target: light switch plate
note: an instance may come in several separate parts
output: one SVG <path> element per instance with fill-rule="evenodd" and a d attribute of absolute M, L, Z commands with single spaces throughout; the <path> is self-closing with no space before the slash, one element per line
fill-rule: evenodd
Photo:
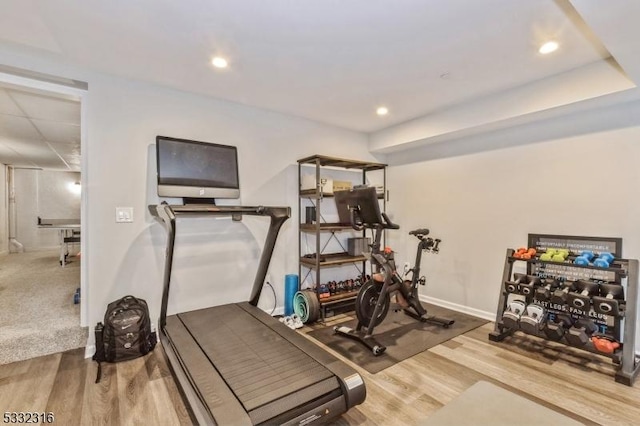
<path fill-rule="evenodd" d="M 129 223 L 133 222 L 133 207 L 116 207 L 115 219 L 116 223 Z"/>

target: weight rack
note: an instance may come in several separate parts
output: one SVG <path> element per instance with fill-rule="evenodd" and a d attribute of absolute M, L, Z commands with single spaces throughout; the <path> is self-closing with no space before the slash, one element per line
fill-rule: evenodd
<path fill-rule="evenodd" d="M 637 259 L 617 259 L 607 268 L 601 268 L 590 265 L 578 265 L 568 262 L 561 263 L 540 260 L 538 255 L 531 259 L 523 259 L 514 257 L 515 250 L 507 248 L 494 330 L 488 336 L 490 341 L 498 342 L 517 331 L 521 330 L 506 327 L 502 321 L 503 315 L 508 306 L 510 297 L 513 293 L 509 293 L 505 288 L 504 283 L 512 280 L 514 265 L 518 262 L 525 262 L 529 275 L 536 275 L 547 267 L 553 270 L 566 270 L 587 275 L 594 274 L 608 274 L 615 277 L 615 281 L 621 284 L 626 281 L 625 309 L 623 317 L 613 318 L 611 327 L 615 336 L 622 346 L 609 354 L 598 351 L 590 340 L 585 346 L 570 345 L 561 340 L 554 341 L 575 348 L 610 358 L 614 363 L 619 365 L 615 377 L 616 382 L 632 387 L 640 369 L 640 357 L 635 355 L 636 339 L 636 326 L 638 318 L 637 306 L 638 302 L 638 279 L 639 263 Z M 534 303 L 533 293 L 527 296 L 515 293 L 515 297 L 524 298 L 525 304 Z M 536 333 L 524 333 L 536 336 L 550 341 L 542 329 Z M 572 241 L 582 238 L 591 241 L 595 239 L 588 237 L 563 237 L 553 236 L 553 238 L 566 238 Z M 536 246 L 536 237 L 548 237 L 537 235 L 530 235 L 529 241 L 532 247 Z M 575 317 L 573 313 L 561 311 L 561 314 Z M 559 313 L 553 309 L 547 309 L 547 313 Z M 589 318 L 592 309 L 584 315 Z M 616 239 L 620 244 L 622 240 Z"/>

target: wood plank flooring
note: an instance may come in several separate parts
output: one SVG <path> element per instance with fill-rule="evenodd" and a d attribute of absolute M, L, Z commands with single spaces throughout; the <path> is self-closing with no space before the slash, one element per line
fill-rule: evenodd
<path fill-rule="evenodd" d="M 375 374 L 370 374 L 354 365 L 364 377 L 368 389 L 365 403 L 351 410 L 334 423 L 341 425 L 415 425 L 480 380 L 490 382 L 588 425 L 640 425 L 640 383 L 631 388 L 614 382 L 615 367 L 609 359 L 532 337 L 515 335 L 499 343 L 489 342 L 487 336 L 493 325 L 489 323 Z M 54 412 L 57 425 L 191 425 L 192 421 L 169 370 L 161 345 L 144 358 L 118 364 L 104 364 L 102 381 L 95 385 L 96 363 L 84 358 L 84 350 L 80 349 L 0 366 L 0 411 Z M 306 327 L 301 330 L 307 332 L 312 328 Z"/>

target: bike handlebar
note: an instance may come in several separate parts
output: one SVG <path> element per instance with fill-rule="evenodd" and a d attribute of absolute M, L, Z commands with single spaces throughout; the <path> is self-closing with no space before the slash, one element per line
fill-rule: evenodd
<path fill-rule="evenodd" d="M 352 228 L 359 231 L 364 229 L 368 227 L 376 228 L 393 229 L 400 229 L 399 225 L 393 223 L 385 213 L 381 213 L 383 221 L 380 223 L 376 223 L 378 222 L 372 224 L 368 223 L 364 223 L 360 220 L 358 214 L 357 209 L 350 209 L 350 220 Z"/>
<path fill-rule="evenodd" d="M 356 211 L 355 209 L 351 209 L 350 213 L 351 217 L 351 224 L 353 229 L 359 231 L 365 229 L 364 225 L 360 223 L 356 220 Z"/>
<path fill-rule="evenodd" d="M 437 254 L 439 251 L 439 245 L 441 241 L 440 239 L 435 239 L 435 244 L 432 249 L 432 252 Z"/>
<path fill-rule="evenodd" d="M 386 223 L 384 225 L 385 228 L 390 229 L 400 229 L 400 226 L 396 224 L 392 223 L 388 216 L 383 212 L 381 214 Z"/>

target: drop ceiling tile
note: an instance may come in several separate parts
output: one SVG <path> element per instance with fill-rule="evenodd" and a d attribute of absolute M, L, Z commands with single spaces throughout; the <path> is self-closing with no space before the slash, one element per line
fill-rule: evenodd
<path fill-rule="evenodd" d="M 75 171 L 80 171 L 81 169 L 81 160 L 79 156 L 65 156 L 64 159 L 71 169 Z"/>
<path fill-rule="evenodd" d="M 8 155 L 15 152 L 8 147 L 4 142 L 0 141 L 0 155 Z"/>
<path fill-rule="evenodd" d="M 11 98 L 6 90 L 6 89 L 0 87 L 0 114 L 5 114 L 17 116 L 24 116 L 24 114 Z"/>
<path fill-rule="evenodd" d="M 39 133 L 27 118 L 8 115 L 0 115 L 0 136 L 4 139 L 15 139 L 40 140 L 42 139 Z"/>
<path fill-rule="evenodd" d="M 36 119 L 32 119 L 33 124 L 37 127 L 47 141 L 52 142 L 80 145 L 80 125 L 62 123 L 62 122 L 47 121 Z"/>
<path fill-rule="evenodd" d="M 53 142 L 49 144 L 51 148 L 59 154 L 63 156 L 68 156 L 72 155 L 80 157 L 81 152 L 80 150 L 80 146 L 76 144 L 72 144 L 58 143 Z"/>
<path fill-rule="evenodd" d="M 43 141 L 23 139 L 19 140 L 15 139 L 5 139 L 1 142 L 9 148 L 21 155 L 26 157 L 33 156 L 44 157 L 49 155 L 53 155 L 57 156 L 53 150 Z"/>
<path fill-rule="evenodd" d="M 28 159 L 26 159 L 22 157 L 17 157 L 13 158 L 3 159 L 0 162 L 2 162 L 5 164 L 10 165 L 15 167 L 26 168 L 39 168 L 39 166 L 33 162 Z"/>
<path fill-rule="evenodd" d="M 42 150 L 37 152 L 31 151 L 26 154 L 22 155 L 23 158 L 27 158 L 37 166 L 43 169 L 48 169 L 52 167 L 56 167 L 57 168 L 62 167 L 68 169 L 64 161 L 54 152 L 50 150 L 46 151 Z"/>
<path fill-rule="evenodd" d="M 8 165 L 12 165 L 16 159 L 20 158 L 18 154 L 1 144 L 0 145 L 0 163 L 3 164 Z"/>
<path fill-rule="evenodd" d="M 66 100 L 34 93 L 30 93 L 8 89 L 11 96 L 17 104 L 29 117 L 71 124 L 80 125 L 80 103 L 76 101 Z"/>
<path fill-rule="evenodd" d="M 73 99 L 7 87 L 0 87 L 0 162 L 23 167 L 37 167 L 54 170 L 80 170 L 80 103 Z"/>
<path fill-rule="evenodd" d="M 24 167 L 35 167 L 35 164 L 12 149 L 4 143 L 0 141 L 0 163 L 7 165 L 19 166 Z"/>
<path fill-rule="evenodd" d="M 53 158 L 54 157 L 48 157 L 50 158 L 34 159 L 34 163 L 40 168 L 47 170 L 61 170 L 68 171 L 69 169 L 64 162 L 57 157 Z"/>

